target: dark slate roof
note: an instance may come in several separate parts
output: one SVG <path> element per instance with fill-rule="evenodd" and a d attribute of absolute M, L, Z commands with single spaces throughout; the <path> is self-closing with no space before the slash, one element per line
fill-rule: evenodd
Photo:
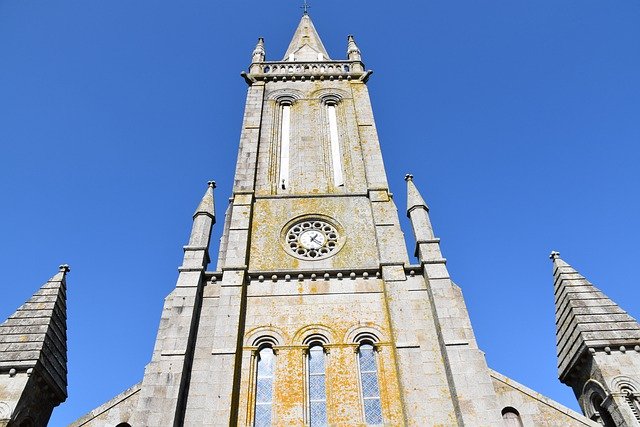
<path fill-rule="evenodd" d="M 0 326 L 0 370 L 5 371 L 14 368 L 20 371 L 32 368 L 51 386 L 61 400 L 65 400 L 67 391 L 67 347 L 66 324 L 66 281 L 65 276 L 69 269 L 66 265 L 60 267 L 60 272 L 54 276 L 47 282 L 24 304 Z"/>
<path fill-rule="evenodd" d="M 640 326 L 638 322 L 569 265 L 559 257 L 558 253 L 553 253 L 556 318 L 556 334 L 559 376 L 562 381 L 587 349 L 600 349 L 608 347 L 618 349 L 621 345 L 631 349 L 640 344 Z"/>

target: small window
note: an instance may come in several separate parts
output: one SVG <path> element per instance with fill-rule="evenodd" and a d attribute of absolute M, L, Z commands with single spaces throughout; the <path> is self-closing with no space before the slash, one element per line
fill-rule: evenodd
<path fill-rule="evenodd" d="M 257 358 L 257 372 L 255 398 L 255 408 L 254 427 L 266 427 L 271 426 L 271 421 L 273 397 L 273 391 L 275 356 L 272 348 L 268 347 L 264 347 L 259 352 Z"/>
<path fill-rule="evenodd" d="M 365 421 L 367 425 L 382 425 L 383 421 L 379 387 L 378 379 L 375 349 L 371 343 L 363 343 L 358 350 L 358 357 L 361 385 L 361 389 L 363 404 Z"/>
<path fill-rule="evenodd" d="M 504 426 L 509 427 L 523 427 L 522 421 L 519 412 L 515 408 L 507 407 L 502 410 L 502 417 L 504 421 Z"/>
<path fill-rule="evenodd" d="M 309 409 L 310 427 L 328 426 L 327 421 L 325 367 L 325 355 L 324 348 L 318 344 L 312 344 L 309 350 L 308 357 L 308 382 L 309 404 Z"/>

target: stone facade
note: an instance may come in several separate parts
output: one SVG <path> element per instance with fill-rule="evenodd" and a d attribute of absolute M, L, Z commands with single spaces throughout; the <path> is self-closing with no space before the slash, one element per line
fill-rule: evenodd
<path fill-rule="evenodd" d="M 407 175 L 408 211 L 415 235 L 417 264 L 411 265 L 393 198 L 388 185 L 367 86 L 369 75 L 353 36 L 347 39 L 347 60 L 331 60 L 308 15 L 304 14 L 283 61 L 267 61 L 264 40 L 258 40 L 248 73 L 243 73 L 248 89 L 233 191 L 227 210 L 216 271 L 207 271 L 210 234 L 216 218 L 212 182 L 194 216 L 194 225 L 174 291 L 166 299 L 151 363 L 146 368 L 142 382 L 78 420 L 74 426 L 257 425 L 293 425 L 530 426 L 592 426 L 598 424 L 489 369 L 482 351 L 478 347 L 460 288 L 451 279 L 429 218 L 429 209 L 414 184 L 412 175 Z M 314 363 L 312 349 L 321 348 L 322 365 Z"/>

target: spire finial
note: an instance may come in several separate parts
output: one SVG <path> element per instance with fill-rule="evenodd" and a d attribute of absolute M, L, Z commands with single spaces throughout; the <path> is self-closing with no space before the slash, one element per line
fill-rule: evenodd
<path fill-rule="evenodd" d="M 214 181 L 208 181 L 207 183 L 209 188 L 215 189 L 216 187 L 216 182 Z"/>
<path fill-rule="evenodd" d="M 303 9 L 303 13 L 304 15 L 308 15 L 308 10 L 311 6 L 307 3 L 307 0 L 303 0 L 303 6 L 302 4 L 301 9 Z"/>
<path fill-rule="evenodd" d="M 556 260 L 556 259 L 560 258 L 560 253 L 557 251 L 552 251 L 549 257 L 552 260 Z"/>
<path fill-rule="evenodd" d="M 410 182 L 408 181 L 413 181 L 414 176 L 412 174 L 408 173 L 409 174 L 406 174 L 404 179 L 406 180 L 404 181 Z"/>
<path fill-rule="evenodd" d="M 69 272 L 70 270 L 70 266 L 67 264 L 63 264 L 59 266 L 59 271 L 65 273 Z"/>

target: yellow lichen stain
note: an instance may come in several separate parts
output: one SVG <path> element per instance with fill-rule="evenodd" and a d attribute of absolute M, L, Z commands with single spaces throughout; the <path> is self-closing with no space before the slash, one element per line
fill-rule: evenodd
<path fill-rule="evenodd" d="M 357 343 L 348 341 L 357 328 L 368 327 L 378 330 L 382 341 L 377 355 L 379 380 L 385 425 L 403 425 L 403 411 L 395 358 L 390 343 L 390 327 L 386 318 L 382 293 L 331 294 L 331 286 L 344 286 L 344 282 L 328 281 L 318 278 L 317 284 L 308 279 L 294 286 L 298 294 L 254 299 L 248 308 L 247 319 L 268 323 L 245 325 L 252 337 L 262 328 L 278 330 L 284 342 L 277 344 L 273 420 L 274 425 L 303 425 L 309 421 L 307 415 L 306 350 L 304 340 L 312 334 L 321 333 L 328 337 L 326 365 L 327 412 L 329 424 L 333 426 L 364 426 L 357 356 Z M 243 358 L 243 388 L 248 394 L 242 398 L 249 411 L 246 420 L 250 424 L 253 407 L 251 394 L 255 392 L 255 385 L 250 378 L 252 366 L 246 365 L 248 358 Z M 366 287 L 381 286 L 383 282 L 370 279 L 361 283 Z M 312 294 L 318 290 L 322 290 L 322 295 Z"/>

